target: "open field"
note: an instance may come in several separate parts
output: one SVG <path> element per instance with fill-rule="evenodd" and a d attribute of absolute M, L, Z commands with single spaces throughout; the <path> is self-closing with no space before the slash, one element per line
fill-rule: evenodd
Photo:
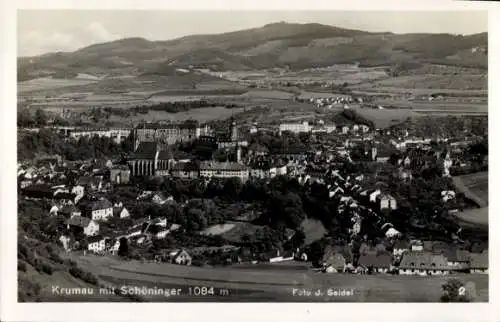
<path fill-rule="evenodd" d="M 111 258 L 104 257 L 67 255 L 72 257 L 84 268 L 98 275 L 103 280 L 120 285 L 129 285 L 155 287 L 169 287 L 176 286 L 184 289 L 193 285 L 228 289 L 230 293 L 224 300 L 219 297 L 205 297 L 204 301 L 263 301 L 267 300 L 280 301 L 305 301 L 382 302 L 386 301 L 397 302 L 438 302 L 442 293 L 441 286 L 449 277 L 384 276 L 364 275 L 325 274 L 301 269 L 282 268 L 282 264 L 272 265 L 263 269 L 249 267 L 231 268 L 210 268 L 190 267 L 161 263 L 150 263 L 134 261 L 124 262 Z M 345 289 L 354 291 L 354 295 L 347 297 L 333 297 L 325 295 L 314 297 L 299 297 L 293 295 L 293 289 L 304 289 L 314 290 L 319 289 L 325 291 L 330 288 L 338 290 Z M 488 275 L 455 275 L 465 282 L 471 281 L 475 284 L 477 295 L 476 301 L 488 301 Z M 189 297 L 168 298 L 157 296 L 148 300 L 155 301 L 197 301 Z"/>
<path fill-rule="evenodd" d="M 301 224 L 301 227 L 304 231 L 306 237 L 305 240 L 305 244 L 307 245 L 315 241 L 320 239 L 324 236 L 327 231 L 326 230 L 321 222 L 315 219 L 310 218 L 306 218 Z"/>
<path fill-rule="evenodd" d="M 298 98 L 301 99 L 305 99 L 307 100 L 313 98 L 313 99 L 320 98 L 328 98 L 333 97 L 331 98 L 342 97 L 348 97 L 348 95 L 342 94 L 330 93 L 314 92 L 308 91 L 304 91 L 300 94 Z"/>
<path fill-rule="evenodd" d="M 72 86 L 81 86 L 89 84 L 96 83 L 96 81 L 84 79 L 56 79 L 48 77 L 46 78 L 39 78 L 26 81 L 18 83 L 18 91 L 23 92 L 27 92 L 48 90 Z"/>
<path fill-rule="evenodd" d="M 241 96 L 252 99 L 253 98 L 267 99 L 286 100 L 291 99 L 294 95 L 291 93 L 283 91 L 275 90 L 251 90 Z"/>
<path fill-rule="evenodd" d="M 197 120 L 200 122 L 206 122 L 214 120 L 220 120 L 225 119 L 244 110 L 244 108 L 236 108 L 214 107 L 209 107 L 205 108 L 198 108 L 176 113 L 171 113 L 164 111 L 149 110 L 147 114 L 142 114 L 132 115 L 127 118 L 116 115 L 111 115 L 108 121 L 120 123 L 135 123 L 144 121 L 149 122 L 170 120 L 175 122 L 180 121 L 184 121 L 190 119 Z"/>
<path fill-rule="evenodd" d="M 455 177 L 453 179 L 455 186 L 462 192 L 470 199 L 477 203 L 481 207 L 486 207 L 488 204 L 488 172 L 486 171 Z"/>
<path fill-rule="evenodd" d="M 404 121 L 410 117 L 418 117 L 419 115 L 409 109 L 385 109 L 363 108 L 351 108 L 365 118 L 374 122 L 376 128 L 384 128 L 388 127 L 392 125 L 398 124 Z"/>
<path fill-rule="evenodd" d="M 429 89 L 438 90 L 442 89 L 453 90 L 487 90 L 487 85 L 488 83 L 486 74 L 477 74 L 473 75 L 463 74 L 459 76 L 455 75 L 418 75 L 394 77 L 390 77 L 386 79 L 373 82 L 366 86 L 374 88 L 395 87 L 405 89 Z M 363 87 L 365 84 L 359 86 L 359 88 Z"/>
<path fill-rule="evenodd" d="M 255 225 L 247 222 L 228 222 L 226 223 L 232 225 L 231 229 L 227 230 L 220 235 L 225 239 L 232 242 L 241 242 L 241 238 L 246 234 L 251 236 L 255 234 L 259 230 L 263 229 L 264 226 Z"/>
<path fill-rule="evenodd" d="M 416 110 L 441 110 L 453 112 L 454 111 L 463 111 L 480 112 L 487 113 L 488 111 L 487 101 L 481 103 L 477 103 L 438 101 L 421 101 L 396 99 L 392 100 L 386 99 L 377 99 L 371 104 L 378 105 L 384 107 L 389 106 L 399 108 L 404 108 Z"/>
<path fill-rule="evenodd" d="M 487 97 L 489 91 L 485 90 L 470 90 L 448 89 L 440 89 L 418 88 L 409 89 L 405 88 L 397 87 L 379 87 L 369 86 L 365 84 L 364 86 L 360 86 L 356 85 L 352 87 L 353 89 L 352 93 L 355 94 L 367 95 L 380 94 L 386 94 L 399 95 L 403 94 L 408 95 L 429 95 L 437 93 L 444 93 L 451 96 L 464 97 L 464 96 L 477 97 Z"/>
<path fill-rule="evenodd" d="M 469 209 L 455 214 L 455 215 L 459 220 L 464 222 L 464 223 L 473 225 L 486 226 L 486 230 L 488 226 L 488 207 L 481 207 L 483 208 Z"/>
<path fill-rule="evenodd" d="M 227 224 L 219 224 L 211 226 L 202 231 L 201 234 L 206 235 L 214 235 L 212 236 L 219 235 L 224 234 L 224 233 L 229 231 L 234 228 L 235 225 L 230 223 L 225 223 Z"/>

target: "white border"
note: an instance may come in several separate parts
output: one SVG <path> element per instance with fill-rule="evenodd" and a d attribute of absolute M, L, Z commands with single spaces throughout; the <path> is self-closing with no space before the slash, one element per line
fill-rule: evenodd
<path fill-rule="evenodd" d="M 103 304 L 17 304 L 16 240 L 17 236 L 16 205 L 16 123 L 16 9 L 66 8 L 71 9 L 170 9 L 191 10 L 195 9 L 228 10 L 284 10 L 412 10 L 470 10 L 489 9 L 489 71 L 499 71 L 500 44 L 492 39 L 500 39 L 500 15 L 499 4 L 480 2 L 424 0 L 405 2 L 401 0 L 315 1 L 284 0 L 280 1 L 191 0 L 175 1 L 87 0 L 1 1 L 0 20 L 3 27 L 0 34 L 0 55 L 2 63 L 0 68 L 1 129 L 0 177 L 1 183 L 0 208 L 1 271 L 0 321 L 82 321 L 97 320 L 108 321 L 199 320 L 201 316 L 209 320 L 225 319 L 258 320 L 335 320 L 346 319 L 350 320 L 417 321 L 500 321 L 500 310 L 492 304 L 499 304 L 498 290 L 500 285 L 498 278 L 498 238 L 495 233 L 499 227 L 496 209 L 500 209 L 498 203 L 494 198 L 490 198 L 490 304 L 353 304 L 217 304 L 127 304 L 123 303 Z M 499 94 L 494 90 L 489 92 L 490 119 L 490 136 L 498 139 L 499 103 Z M 494 165 L 499 161 L 496 141 L 490 140 L 490 191 L 492 195 L 496 188 L 498 173 Z M 498 79 L 498 73 L 489 72 L 489 88 L 494 89 Z"/>

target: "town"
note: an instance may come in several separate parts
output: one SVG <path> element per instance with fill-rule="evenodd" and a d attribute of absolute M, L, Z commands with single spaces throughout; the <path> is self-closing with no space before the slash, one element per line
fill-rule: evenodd
<path fill-rule="evenodd" d="M 183 28 L 206 17 L 190 11 L 183 19 L 181 38 L 171 39 L 160 33 L 157 40 L 147 40 L 158 30 L 168 31 L 175 19 L 160 19 L 155 27 L 148 27 L 149 17 L 140 23 L 149 32 L 135 35 L 125 32 L 99 43 L 85 39 L 74 48 L 41 49 L 17 58 L 17 214 L 17 263 L 18 301 L 23 302 L 66 301 L 78 302 L 141 301 L 302 302 L 487 302 L 489 298 L 488 155 L 488 37 L 487 27 L 467 33 L 443 31 L 441 24 L 428 34 L 412 24 L 411 33 L 367 31 L 318 23 L 271 20 L 267 24 L 234 31 L 232 25 L 208 35 L 208 25 L 194 32 Z M 183 290 L 175 296 L 158 296 L 150 292 L 119 292 L 123 290 Z M 92 294 L 56 294 L 52 289 L 90 289 Z M 349 18 L 338 12 L 339 19 L 325 19 L 335 24 Z M 349 28 L 365 27 L 357 17 Z M 128 29 L 130 18 L 120 18 Z M 25 41 L 20 49 L 34 45 Z M 117 11 L 112 18 L 124 17 Z"/>
<path fill-rule="evenodd" d="M 51 126 L 35 129 L 19 129 L 39 136 L 39 140 L 49 140 L 48 153 L 60 141 L 75 147 L 91 146 L 92 158 L 80 159 L 74 156 L 52 154 L 18 162 L 19 222 L 29 232 L 35 216 L 40 216 L 40 234 L 56 238 L 67 252 L 82 252 L 88 256 L 116 256 L 153 261 L 165 261 L 181 265 L 211 266 L 269 262 L 299 261 L 312 263 L 310 268 L 328 273 L 418 275 L 475 274 L 488 272 L 487 238 L 465 232 L 452 216 L 467 209 L 480 207 L 455 187 L 450 175 L 487 170 L 487 154 L 481 149 L 487 139 L 486 132 L 468 129 L 469 122 L 461 121 L 453 131 L 461 134 L 454 137 L 444 133 L 431 133 L 427 136 L 419 136 L 418 125 L 378 130 L 371 127 L 369 122 L 336 124 L 318 120 L 280 124 L 274 127 L 263 124 L 238 124 L 231 118 L 218 130 L 197 122 L 137 124 L 133 129 L 85 129 Z M 363 122 L 354 112 L 343 110 L 351 119 Z M 486 123 L 478 117 L 478 128 L 486 129 Z M 307 223 L 314 225 L 314 231 L 303 231 Z"/>

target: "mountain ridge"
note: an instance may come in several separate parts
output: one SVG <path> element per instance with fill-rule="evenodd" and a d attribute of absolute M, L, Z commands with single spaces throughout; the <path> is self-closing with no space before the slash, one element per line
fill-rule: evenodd
<path fill-rule="evenodd" d="M 421 60 L 487 68 L 487 55 L 480 55 L 481 50 L 473 55 L 464 53 L 475 48 L 487 48 L 488 33 L 465 35 L 415 33 L 411 34 L 397 34 L 389 32 L 370 32 L 314 23 L 301 24 L 295 23 L 277 22 L 255 28 L 233 31 L 217 34 L 191 35 L 169 40 L 152 41 L 142 37 L 131 37 L 90 45 L 71 52 L 58 52 L 29 57 L 18 57 L 18 75 L 20 80 L 58 72 L 104 73 L 134 67 L 138 73 L 144 73 L 166 64 L 180 68 L 206 68 L 214 70 L 238 70 L 261 69 L 277 67 L 304 68 L 327 66 L 342 63 L 359 63 L 369 65 L 394 64 L 402 61 Z"/>

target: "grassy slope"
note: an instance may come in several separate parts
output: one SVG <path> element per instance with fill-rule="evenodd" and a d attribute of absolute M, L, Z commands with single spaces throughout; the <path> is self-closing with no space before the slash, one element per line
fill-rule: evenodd
<path fill-rule="evenodd" d="M 442 293 L 441 286 L 449 277 L 367 276 L 327 274 L 279 269 L 279 264 L 275 270 L 220 268 L 215 269 L 210 268 L 187 267 L 168 264 L 144 263 L 134 261 L 122 263 L 109 259 L 97 257 L 75 258 L 82 265 L 90 270 L 94 269 L 101 278 L 119 284 L 145 286 L 170 287 L 204 286 L 229 289 L 234 296 L 229 300 L 236 301 L 260 301 L 264 300 L 277 301 L 355 301 L 378 302 L 388 301 L 399 302 L 411 301 L 422 302 L 437 302 Z M 295 288 L 325 289 L 329 288 L 342 289 L 353 289 L 355 296 L 346 298 L 329 298 L 325 296 L 311 299 L 293 297 L 291 291 Z M 479 301 L 488 301 L 488 277 L 483 275 L 461 275 L 457 277 L 465 282 L 470 281 L 475 283 Z M 164 296 L 149 299 L 155 301 L 164 301 Z M 190 297 L 183 300 L 195 300 Z M 218 298 L 205 300 L 222 300 Z"/>
<path fill-rule="evenodd" d="M 477 203 L 479 207 L 487 207 L 488 203 L 488 172 L 480 172 L 472 174 L 456 177 L 453 178 L 454 183 L 458 190 L 464 193 L 466 197 L 472 200 Z"/>
<path fill-rule="evenodd" d="M 288 65 L 297 68 L 359 62 L 366 65 L 381 65 L 416 59 L 454 65 L 476 65 L 484 69 L 487 65 L 487 55 L 481 52 L 472 53 L 470 48 L 487 45 L 487 34 L 472 35 L 467 37 L 447 35 L 412 35 L 372 34 L 360 31 L 343 29 L 319 24 L 297 24 L 277 23 L 258 28 L 215 35 L 201 35 L 185 37 L 170 41 L 150 41 L 139 38 L 124 39 L 90 46 L 72 53 L 59 53 L 18 59 L 20 79 L 27 79 L 32 75 L 42 71 L 70 73 L 81 72 L 139 72 L 162 68 L 167 57 L 168 66 L 177 67 L 185 67 L 193 64 L 201 66 L 214 66 L 218 69 L 246 70 Z M 256 46 L 260 48 L 255 56 Z M 329 41 L 316 41 L 325 39 Z"/>

